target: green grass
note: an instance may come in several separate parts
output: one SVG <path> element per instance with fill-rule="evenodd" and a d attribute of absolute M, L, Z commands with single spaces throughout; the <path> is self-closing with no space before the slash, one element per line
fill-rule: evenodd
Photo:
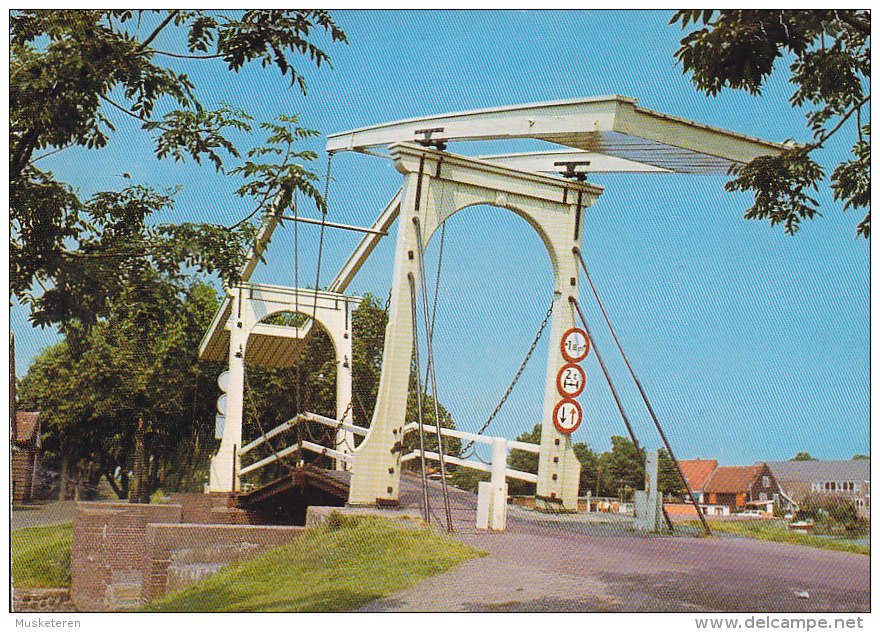
<path fill-rule="evenodd" d="M 11 531 L 10 542 L 12 561 L 12 574 L 14 585 L 26 587 L 49 588 L 65 588 L 70 586 L 70 560 L 72 529 L 71 522 L 60 525 L 19 529 Z"/>
<path fill-rule="evenodd" d="M 327 526 L 309 529 L 293 544 L 274 549 L 257 557 L 230 566 L 200 583 L 150 604 L 147 611 L 253 612 L 330 612 L 352 610 L 382 596 L 411 586 L 423 579 L 442 572 L 462 562 L 484 555 L 427 529 L 412 527 L 374 518 L 350 518 L 335 516 Z"/>
<path fill-rule="evenodd" d="M 752 520 L 740 522 L 711 522 L 710 527 L 713 532 L 726 532 L 753 538 L 778 542 L 782 542 L 822 549 L 841 551 L 870 555 L 870 546 L 858 544 L 844 538 L 827 538 L 795 532 L 788 529 L 787 522 L 778 520 Z M 686 523 L 691 526 L 700 526 L 697 521 Z"/>

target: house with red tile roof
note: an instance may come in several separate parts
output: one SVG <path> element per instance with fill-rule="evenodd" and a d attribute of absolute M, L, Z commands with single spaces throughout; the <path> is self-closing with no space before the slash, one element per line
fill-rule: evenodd
<path fill-rule="evenodd" d="M 704 503 L 703 490 L 705 486 L 718 464 L 717 460 L 713 459 L 704 460 L 700 459 L 690 460 L 678 461 L 679 466 L 691 492 L 698 503 Z"/>
<path fill-rule="evenodd" d="M 771 470 L 765 462 L 748 466 L 719 467 L 715 469 L 702 490 L 704 502 L 728 506 L 733 510 L 744 510 L 748 504 L 754 506 L 770 502 L 778 503 L 780 498 L 780 489 Z"/>

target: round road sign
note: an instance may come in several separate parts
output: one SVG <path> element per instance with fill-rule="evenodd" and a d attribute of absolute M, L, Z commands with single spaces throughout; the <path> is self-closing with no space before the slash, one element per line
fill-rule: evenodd
<path fill-rule="evenodd" d="M 584 371 L 579 365 L 572 363 L 568 363 L 561 368 L 557 375 L 557 388 L 559 393 L 565 398 L 573 398 L 579 396 L 584 389 L 586 381 L 586 376 Z"/>
<path fill-rule="evenodd" d="M 580 424 L 582 419 L 582 410 L 579 404 L 575 400 L 566 398 L 557 403 L 553 412 L 553 419 L 556 429 L 562 434 L 568 435 L 574 432 Z"/>
<path fill-rule="evenodd" d="M 585 331 L 579 328 L 571 328 L 563 334 L 561 342 L 561 351 L 564 358 L 569 362 L 576 363 L 581 361 L 587 356 L 589 349 L 589 339 Z"/>

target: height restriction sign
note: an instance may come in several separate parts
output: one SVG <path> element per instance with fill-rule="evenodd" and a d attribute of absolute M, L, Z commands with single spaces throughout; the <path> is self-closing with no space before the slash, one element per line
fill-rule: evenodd
<path fill-rule="evenodd" d="M 572 433 L 577 429 L 581 422 L 582 416 L 582 410 L 579 404 L 573 399 L 562 399 L 555 407 L 553 413 L 553 419 L 556 429 L 562 434 L 568 435 Z"/>
<path fill-rule="evenodd" d="M 589 349 L 589 340 L 585 331 L 579 328 L 571 328 L 563 334 L 561 342 L 561 351 L 563 356 L 568 362 L 575 363 L 579 362 L 587 356 Z"/>

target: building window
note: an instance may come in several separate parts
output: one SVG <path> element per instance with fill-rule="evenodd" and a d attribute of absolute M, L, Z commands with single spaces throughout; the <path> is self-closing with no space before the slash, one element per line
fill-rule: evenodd
<path fill-rule="evenodd" d="M 765 501 L 769 498 L 767 498 L 767 494 L 765 492 L 761 492 L 759 495 L 759 500 L 761 501 Z"/>
<path fill-rule="evenodd" d="M 765 488 L 769 488 L 770 486 L 770 477 L 768 476 L 763 476 L 762 479 L 763 487 Z"/>

